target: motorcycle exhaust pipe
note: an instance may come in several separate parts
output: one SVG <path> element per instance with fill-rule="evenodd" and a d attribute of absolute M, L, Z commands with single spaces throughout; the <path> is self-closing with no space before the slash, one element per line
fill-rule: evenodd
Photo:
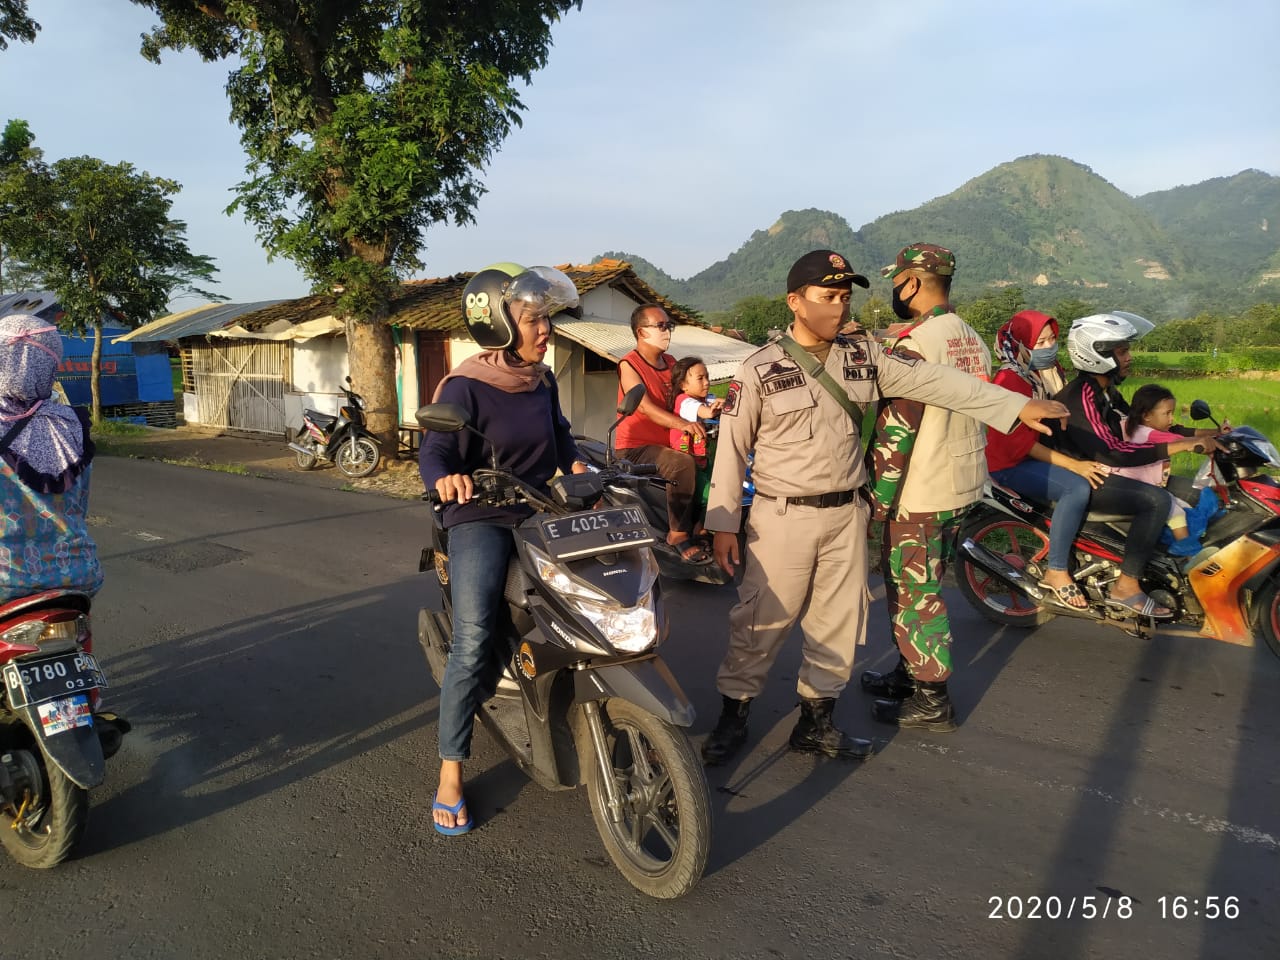
<path fill-rule="evenodd" d="M 319 456 L 313 448 L 305 447 L 295 442 L 289 442 L 287 445 L 289 449 L 293 450 L 297 452 L 311 456 Z"/>
<path fill-rule="evenodd" d="M 1038 604 L 1044 599 L 1044 592 L 1036 581 L 1001 557 L 969 538 L 965 538 L 959 545 L 959 549 L 978 567 L 1003 581 Z"/>

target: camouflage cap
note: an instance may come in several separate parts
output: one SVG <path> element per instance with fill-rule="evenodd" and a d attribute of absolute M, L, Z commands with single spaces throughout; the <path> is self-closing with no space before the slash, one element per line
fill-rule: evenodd
<path fill-rule="evenodd" d="M 849 284 L 855 284 L 863 288 L 868 288 L 870 284 L 866 277 L 855 272 L 844 257 L 832 250 L 814 250 L 799 258 L 792 266 L 787 277 L 787 293 L 794 292 L 807 285 L 839 287 Z"/>
<path fill-rule="evenodd" d="M 951 276 L 955 273 L 956 261 L 952 251 L 939 245 L 923 243 L 916 243 L 904 247 L 898 254 L 894 263 L 880 270 L 883 277 L 891 279 L 903 271 L 912 269 L 921 270 L 943 276 Z"/>

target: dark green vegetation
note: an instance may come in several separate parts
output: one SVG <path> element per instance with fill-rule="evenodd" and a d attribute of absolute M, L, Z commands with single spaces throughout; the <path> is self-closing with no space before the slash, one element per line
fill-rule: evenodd
<path fill-rule="evenodd" d="M 249 161 L 230 208 L 252 223 L 268 255 L 292 259 L 319 290 L 337 294 L 338 314 L 350 320 L 347 336 L 350 375 L 368 404 L 368 422 L 389 455 L 395 451 L 396 397 L 394 350 L 387 317 L 389 298 L 398 280 L 422 266 L 418 257 L 426 227 L 442 222 L 469 223 L 484 186 L 479 176 L 508 133 L 521 123 L 524 106 L 517 84 L 527 84 L 551 53 L 551 27 L 581 0 L 487 0 L 460 5 L 444 0 L 353 3 L 348 0 L 201 0 L 133 0 L 159 17 L 159 23 L 142 38 L 142 55 L 158 62 L 164 53 L 192 49 L 208 62 L 228 60 L 226 94 Z"/>
<path fill-rule="evenodd" d="M 769 229 L 756 231 L 736 252 L 686 280 L 675 280 L 639 255 L 613 252 L 605 255 L 631 261 L 640 276 L 668 295 L 708 313 L 708 319 L 731 323 L 740 301 L 752 295 L 777 299 L 790 264 L 807 250 L 827 246 L 845 254 L 874 281 L 870 293 L 855 290 L 859 307 L 874 293 L 887 300 L 887 284 L 876 273 L 906 243 L 921 241 L 945 244 L 957 253 L 956 300 L 968 302 L 999 297 L 1002 290 L 1017 287 L 1027 307 L 1055 311 L 1060 304 L 1077 307 L 1076 317 L 1100 309 L 1129 309 L 1159 321 L 1207 313 L 1233 316 L 1260 302 L 1280 300 L 1280 178 L 1256 170 L 1132 198 L 1084 166 L 1064 158 L 1036 155 L 1006 163 L 913 210 L 888 214 L 854 231 L 840 215 L 821 210 L 787 211 Z"/>

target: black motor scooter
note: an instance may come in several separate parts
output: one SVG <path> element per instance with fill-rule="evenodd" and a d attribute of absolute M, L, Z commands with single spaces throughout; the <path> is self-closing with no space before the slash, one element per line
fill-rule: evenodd
<path fill-rule="evenodd" d="M 530 487 L 501 466 L 495 450 L 492 468 L 473 472 L 474 502 L 495 505 L 528 504 L 536 512 L 512 530 L 517 548 L 508 571 L 494 684 L 477 716 L 521 769 L 544 788 L 562 791 L 584 783 L 597 830 L 614 864 L 634 887 L 653 898 L 678 898 L 694 886 L 705 870 L 711 838 L 710 803 L 702 766 L 685 733 L 694 718 L 694 709 L 656 650 L 669 630 L 653 550 L 655 535 L 637 508 L 600 508 L 605 484 L 624 486 L 643 482 L 653 467 L 617 461 L 606 471 L 556 477 L 545 491 Z M 419 612 L 419 637 L 436 684 L 442 683 L 451 646 L 452 605 L 448 531 L 441 527 L 438 497 L 433 489 L 424 498 L 433 503 L 431 545 L 423 551 L 419 569 L 434 571 L 440 587 L 440 600 Z M 421 407 L 416 417 L 425 430 L 454 432 L 472 428 L 462 407 L 444 402 Z M 625 399 L 618 412 L 638 406 L 643 387 Z"/>
<path fill-rule="evenodd" d="M 102 710 L 102 690 L 108 684 L 92 653 L 89 597 L 72 591 L 50 590 L 0 603 L 0 844 L 16 862 L 29 867 L 50 868 L 67 859 L 81 839 L 87 823 L 90 790 L 105 779 L 105 761 L 115 754 L 130 726 L 125 719 Z"/>
<path fill-rule="evenodd" d="M 302 470 L 310 470 L 321 460 L 334 462 L 340 471 L 348 477 L 359 478 L 371 474 L 380 462 L 381 452 L 377 436 L 366 428 L 363 398 L 350 389 L 351 377 L 346 376 L 346 385 L 342 389 L 348 399 L 335 417 L 309 408 L 303 410 L 303 423 L 294 439 L 287 444 L 295 452 L 297 467 Z"/>

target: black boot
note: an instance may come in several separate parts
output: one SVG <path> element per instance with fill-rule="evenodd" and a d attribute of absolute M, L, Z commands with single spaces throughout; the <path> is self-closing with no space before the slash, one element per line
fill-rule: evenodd
<path fill-rule="evenodd" d="M 947 681 L 935 682 L 917 681 L 915 692 L 907 699 L 901 701 L 888 699 L 874 701 L 872 709 L 873 717 L 877 720 L 904 728 L 922 729 L 937 732 L 947 732 L 955 729 L 954 710 L 947 691 Z"/>
<path fill-rule="evenodd" d="M 900 657 L 899 662 L 891 672 L 883 673 L 868 670 L 861 673 L 861 686 L 864 691 L 875 696 L 893 700 L 904 700 L 909 698 L 915 693 L 916 683 L 908 669 L 905 659 Z"/>
<path fill-rule="evenodd" d="M 790 736 L 789 745 L 792 750 L 800 752 L 817 753 L 834 758 L 858 760 L 865 760 L 873 755 L 874 750 L 870 741 L 850 737 L 834 726 L 831 719 L 835 703 L 835 698 L 822 698 L 816 699 L 802 698 L 800 703 L 801 715 Z"/>
<path fill-rule="evenodd" d="M 716 726 L 702 746 L 702 755 L 705 765 L 712 766 L 723 764 L 733 756 L 746 740 L 747 732 L 747 720 L 750 708 L 751 698 L 739 700 L 722 695 L 722 711 Z"/>

